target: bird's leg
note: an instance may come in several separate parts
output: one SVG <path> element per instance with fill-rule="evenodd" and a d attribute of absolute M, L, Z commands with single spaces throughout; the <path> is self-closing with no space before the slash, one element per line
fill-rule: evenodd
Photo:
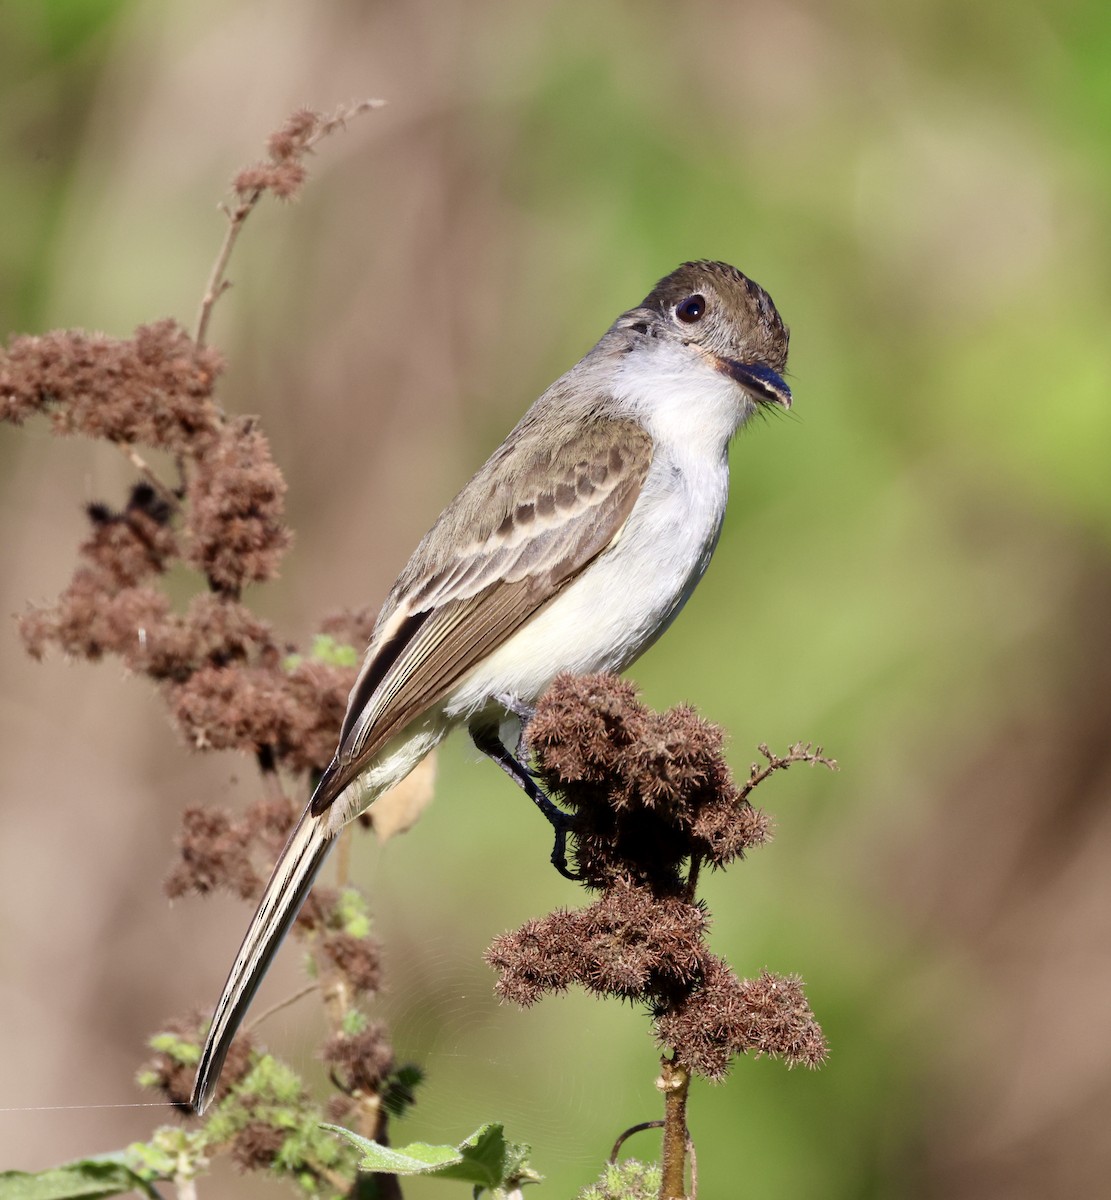
<path fill-rule="evenodd" d="M 509 694 L 500 694 L 493 698 L 509 713 L 520 721 L 520 729 L 513 757 L 516 759 L 517 765 L 527 771 L 535 779 L 535 774 L 527 764 L 527 760 L 532 755 L 526 732 L 528 725 L 534 717 L 536 708 Z"/>
<path fill-rule="evenodd" d="M 526 768 L 502 743 L 496 729 L 471 727 L 470 734 L 476 747 L 505 771 L 529 797 L 553 827 L 555 837 L 551 861 L 559 873 L 569 880 L 579 881 L 582 877 L 569 871 L 567 864 L 566 841 L 568 831 L 573 828 L 573 817 L 559 808 L 544 792 Z"/>

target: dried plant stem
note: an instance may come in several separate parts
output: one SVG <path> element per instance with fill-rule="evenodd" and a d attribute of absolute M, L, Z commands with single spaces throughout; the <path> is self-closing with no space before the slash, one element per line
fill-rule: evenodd
<path fill-rule="evenodd" d="M 314 981 L 287 997 L 270 1006 L 252 1020 L 246 1028 L 251 1033 L 266 1020 L 281 1010 L 294 1004 L 306 996 L 320 989 L 321 985 L 318 981 Z"/>
<path fill-rule="evenodd" d="M 216 302 L 231 285 L 224 276 L 232 251 L 247 218 L 265 191 L 263 187 L 257 187 L 232 210 L 222 203 L 220 207 L 229 220 L 222 244 L 213 266 L 199 310 L 195 338 L 198 349 L 204 346 L 211 315 Z"/>
<path fill-rule="evenodd" d="M 370 98 L 339 106 L 331 116 L 319 122 L 314 130 L 304 141 L 305 148 L 311 148 L 315 143 L 336 130 L 345 126 L 348 120 L 365 112 L 384 107 L 387 102 L 381 99 Z"/>
<path fill-rule="evenodd" d="M 232 209 L 222 203 L 220 207 L 229 220 L 224 239 L 212 268 L 198 314 L 195 341 L 198 349 L 204 346 L 211 315 L 216 302 L 232 286 L 225 276 L 228 263 L 245 221 L 266 191 L 275 189 L 275 179 L 271 177 L 261 179 L 252 185 L 236 182 L 238 202 Z M 299 138 L 298 144 L 277 155 L 272 146 L 271 157 L 300 158 L 322 139 L 345 125 L 352 117 L 383 106 L 385 102 L 377 99 L 367 99 L 338 107 L 330 117 L 321 117 L 315 114 L 301 114 L 310 118 L 313 127 Z M 280 194 L 288 199 L 296 191 L 297 183 L 291 183 Z"/>
<path fill-rule="evenodd" d="M 351 1007 L 351 994 L 347 981 L 339 971 L 331 970 L 327 972 L 326 981 L 322 983 L 322 991 L 325 1010 L 330 1026 L 337 1032 L 343 1029 L 345 1019 Z M 327 970 L 320 960 L 322 956 L 317 956 L 317 971 Z"/>
<path fill-rule="evenodd" d="M 749 778 L 740 790 L 740 799 L 746 799 L 755 788 L 777 770 L 785 770 L 795 763 L 804 762 L 812 766 L 819 765 L 835 771 L 839 768 L 836 761 L 823 755 L 821 746 L 812 749 L 812 743 L 796 743 L 790 747 L 785 755 L 780 756 L 771 751 L 766 743 L 761 743 L 757 748 L 767 761 L 763 767 L 756 763 L 751 764 Z"/>
<path fill-rule="evenodd" d="M 386 1127 L 386 1122 L 382 1109 L 380 1096 L 376 1094 L 371 1094 L 360 1092 L 357 1097 L 359 1103 L 355 1122 L 356 1132 L 369 1139 L 381 1141 Z"/>
<path fill-rule="evenodd" d="M 676 1055 L 661 1057 L 661 1073 L 656 1085 L 664 1094 L 664 1107 L 661 1190 L 659 1194 L 660 1200 L 689 1200 L 685 1185 L 686 1153 L 689 1139 L 686 1124 L 686 1108 L 691 1073 Z"/>

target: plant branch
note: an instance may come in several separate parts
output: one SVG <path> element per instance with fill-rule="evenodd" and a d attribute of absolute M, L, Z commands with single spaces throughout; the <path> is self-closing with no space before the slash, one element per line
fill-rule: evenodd
<path fill-rule="evenodd" d="M 232 286 L 225 276 L 230 257 L 247 218 L 267 190 L 286 200 L 296 194 L 306 175 L 300 161 L 320 140 L 345 125 L 350 118 L 385 105 L 383 100 L 369 99 L 338 107 L 329 117 L 307 112 L 295 114 L 285 128 L 269 139 L 270 164 L 240 172 L 233 186 L 239 201 L 232 209 L 221 203 L 220 208 L 229 220 L 223 241 L 212 268 L 198 313 L 195 342 L 198 349 L 204 346 L 213 309 L 217 301 Z"/>
<path fill-rule="evenodd" d="M 219 208 L 228 217 L 228 224 L 222 244 L 212 268 L 198 314 L 195 341 L 198 349 L 204 346 L 211 315 L 216 302 L 232 285 L 224 276 L 231 254 L 246 219 L 266 190 L 261 186 L 256 188 L 232 210 L 222 203 Z"/>
<path fill-rule="evenodd" d="M 275 1003 L 255 1017 L 246 1028 L 248 1032 L 252 1032 L 266 1020 L 283 1009 L 291 1006 L 306 996 L 321 989 L 321 983 L 315 980 L 291 995 Z"/>
<path fill-rule="evenodd" d="M 767 761 L 762 767 L 757 763 L 751 763 L 749 778 L 740 790 L 739 799 L 745 800 L 755 788 L 777 770 L 783 770 L 798 762 L 804 762 L 814 766 L 820 765 L 834 771 L 838 770 L 837 761 L 823 755 L 821 746 L 812 749 L 812 743 L 796 743 L 790 747 L 785 755 L 780 756 L 771 751 L 766 743 L 761 743 L 757 748 Z"/>
<path fill-rule="evenodd" d="M 660 1200 L 689 1200 L 685 1185 L 686 1152 L 689 1140 L 686 1124 L 686 1108 L 691 1073 L 675 1054 L 661 1058 L 661 1073 L 656 1085 L 664 1094 L 664 1107 L 661 1190 L 659 1194 Z"/>
<path fill-rule="evenodd" d="M 305 149 L 309 149 L 318 141 L 341 128 L 345 128 L 348 120 L 369 111 L 381 108 L 386 105 L 385 99 L 370 98 L 339 106 L 331 116 L 319 120 L 314 129 L 304 140 L 303 145 Z"/>

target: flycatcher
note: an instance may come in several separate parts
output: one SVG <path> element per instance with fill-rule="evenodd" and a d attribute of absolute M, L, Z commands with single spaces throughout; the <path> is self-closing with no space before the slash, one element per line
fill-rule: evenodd
<path fill-rule="evenodd" d="M 425 535 L 384 602 L 349 701 L 335 752 L 273 870 L 216 1007 L 196 1077 L 192 1105 L 199 1115 L 211 1098 L 234 1033 L 338 832 L 381 794 L 404 778 L 453 727 L 466 723 L 477 746 L 508 771 L 558 823 L 558 814 L 500 739 L 505 718 L 526 714 L 559 672 L 622 672 L 669 626 L 700 580 L 718 541 L 728 493 L 728 442 L 743 423 L 763 406 L 791 407 L 791 394 L 783 379 L 789 334 L 767 292 L 735 268 L 720 262 L 685 263 L 658 283 L 642 303 L 619 317 L 592 350 L 541 396 Z M 556 863 L 562 868 L 562 826 L 557 823 Z"/>

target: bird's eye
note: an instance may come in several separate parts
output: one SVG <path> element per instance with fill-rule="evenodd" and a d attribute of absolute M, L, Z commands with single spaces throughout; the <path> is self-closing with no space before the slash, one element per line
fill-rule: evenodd
<path fill-rule="evenodd" d="M 704 297 L 698 293 L 687 298 L 676 306 L 675 315 L 681 321 L 688 324 L 694 323 L 701 319 L 706 310 L 706 302 Z"/>

